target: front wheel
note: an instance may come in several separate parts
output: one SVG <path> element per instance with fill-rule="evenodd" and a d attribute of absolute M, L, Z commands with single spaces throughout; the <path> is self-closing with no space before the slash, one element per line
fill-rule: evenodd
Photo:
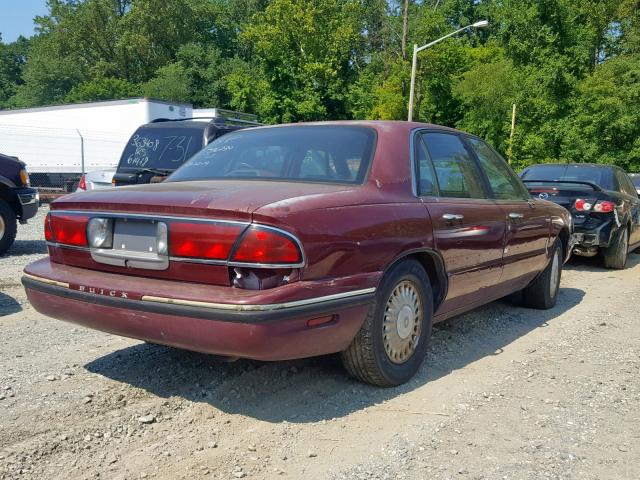
<path fill-rule="evenodd" d="M 341 355 L 343 364 L 350 374 L 364 382 L 383 387 L 392 387 L 406 382 L 413 377 L 424 360 L 431 332 L 433 312 L 433 297 L 429 278 L 421 264 L 414 260 L 406 260 L 397 264 L 385 275 L 378 290 L 375 303 L 371 308 L 360 330 L 348 348 Z"/>
<path fill-rule="evenodd" d="M 604 267 L 612 269 L 621 269 L 625 268 L 627 259 L 629 246 L 628 243 L 628 228 L 621 228 L 616 236 L 616 239 L 611 246 L 603 250 Z"/>
<path fill-rule="evenodd" d="M 560 242 L 557 240 L 553 247 L 551 259 L 548 265 L 532 283 L 523 290 L 523 302 L 525 306 L 538 309 L 549 309 L 556 305 L 560 282 L 562 269 L 562 247 Z"/>

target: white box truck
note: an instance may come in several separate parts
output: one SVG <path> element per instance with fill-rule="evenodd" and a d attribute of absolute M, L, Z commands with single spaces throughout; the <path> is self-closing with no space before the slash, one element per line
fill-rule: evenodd
<path fill-rule="evenodd" d="M 97 170 L 115 170 L 123 150 L 131 135 L 139 126 L 160 118 L 173 119 L 191 118 L 194 114 L 191 104 L 175 103 L 143 98 L 128 99 L 46 107 L 8 110 L 0 110 L 0 154 L 18 157 L 27 164 L 33 185 L 43 190 L 62 193 L 74 190 L 82 173 Z"/>

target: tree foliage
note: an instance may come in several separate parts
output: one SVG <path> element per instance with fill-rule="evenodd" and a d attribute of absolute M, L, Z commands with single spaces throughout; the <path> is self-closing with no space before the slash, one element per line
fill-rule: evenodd
<path fill-rule="evenodd" d="M 511 157 L 516 167 L 542 161 L 585 161 L 614 163 L 640 172 L 639 122 L 640 100 L 640 3 L 631 0 L 48 0 L 49 14 L 35 19 L 37 35 L 7 44 L 0 41 L 0 107 L 11 108 L 129 97 L 140 95 L 190 103 L 197 107 L 224 107 L 257 113 L 264 122 L 279 122 L 348 118 L 406 119 L 412 49 L 477 20 L 488 18 L 490 29 L 466 32 L 419 53 L 414 115 L 419 120 L 454 126 L 482 136 Z M 512 104 L 517 105 L 516 134 L 510 139 Z"/>

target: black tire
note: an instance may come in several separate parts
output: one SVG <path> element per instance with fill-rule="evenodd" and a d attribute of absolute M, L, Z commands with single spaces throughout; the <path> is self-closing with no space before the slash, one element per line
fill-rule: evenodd
<path fill-rule="evenodd" d="M 559 239 L 554 245 L 548 265 L 534 281 L 522 291 L 522 297 L 524 306 L 537 309 L 549 309 L 556 305 L 562 271 L 563 259 L 563 249 Z"/>
<path fill-rule="evenodd" d="M 371 306 L 364 323 L 349 347 L 341 355 L 343 365 L 350 374 L 363 382 L 382 387 L 392 387 L 406 382 L 414 376 L 424 360 L 431 334 L 433 314 L 433 296 L 429 277 L 419 262 L 415 260 L 405 260 L 393 266 L 383 279 L 377 291 L 375 303 Z M 403 351 L 394 351 L 391 344 L 391 342 L 401 342 Z M 396 331 L 389 327 L 393 318 L 396 318 Z M 396 317 L 387 313 L 394 308 L 399 309 Z M 408 300 L 416 300 L 413 310 Z M 391 355 L 396 356 L 395 360 L 391 360 Z M 388 322 L 385 327 L 385 316 Z M 404 299 L 408 303 L 401 303 Z"/>
<path fill-rule="evenodd" d="M 629 244 L 628 245 L 629 236 L 629 232 L 627 228 L 620 228 L 613 243 L 611 246 L 602 250 L 603 256 L 603 260 L 605 268 L 616 269 L 624 269 L 627 261 Z"/>
<path fill-rule="evenodd" d="M 15 240 L 17 228 L 16 214 L 10 206 L 4 201 L 0 200 L 0 255 L 4 254 L 11 246 Z"/>

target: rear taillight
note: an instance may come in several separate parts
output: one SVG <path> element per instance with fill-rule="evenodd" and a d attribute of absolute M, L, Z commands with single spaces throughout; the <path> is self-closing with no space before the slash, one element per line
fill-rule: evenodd
<path fill-rule="evenodd" d="M 256 264 L 283 265 L 296 265 L 302 263 L 302 253 L 296 242 L 289 235 L 273 230 L 260 227 L 252 227 L 245 232 L 231 260 L 233 262 Z"/>
<path fill-rule="evenodd" d="M 182 222 L 172 222 L 169 227 L 169 251 L 171 256 L 223 260 L 227 259 L 236 240 L 244 227 L 240 225 L 217 224 Z"/>
<path fill-rule="evenodd" d="M 613 212 L 615 208 L 615 203 L 608 201 L 601 200 L 596 203 L 593 208 L 594 213 L 595 212 L 606 213 Z"/>
<path fill-rule="evenodd" d="M 87 228 L 88 216 L 50 213 L 48 219 L 45 223 L 45 237 L 48 241 L 52 241 L 61 244 L 88 247 L 87 234 Z"/>
<path fill-rule="evenodd" d="M 600 200 L 598 201 L 586 199 L 582 199 L 578 198 L 580 199 L 576 199 L 574 206 L 575 210 L 583 212 L 587 212 L 591 211 L 599 213 L 609 213 L 614 211 L 615 207 L 615 203 L 605 200 Z"/>
<path fill-rule="evenodd" d="M 579 198 L 575 200 L 574 208 L 578 211 L 589 211 L 592 209 L 593 205 L 592 201 Z"/>
<path fill-rule="evenodd" d="M 86 179 L 84 173 L 80 178 L 77 189 L 86 191 L 87 190 Z"/>

